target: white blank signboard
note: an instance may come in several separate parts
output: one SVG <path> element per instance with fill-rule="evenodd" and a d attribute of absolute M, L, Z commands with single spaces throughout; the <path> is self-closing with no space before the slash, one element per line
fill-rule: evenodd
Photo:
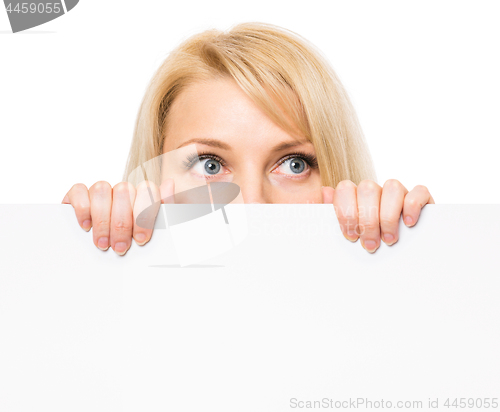
<path fill-rule="evenodd" d="M 99 250 L 92 244 L 92 235 L 79 228 L 71 205 L 0 205 L 0 411 L 243 411 L 348 410 L 406 409 L 411 410 L 499 410 L 500 397 L 500 278 L 499 261 L 500 205 L 426 205 L 415 228 L 400 225 L 400 241 L 390 248 L 383 243 L 377 253 L 369 254 L 358 243 L 351 243 L 342 237 L 332 205 L 238 205 L 247 218 L 247 236 L 233 248 L 196 264 L 181 266 L 169 228 L 155 230 L 152 240 L 141 248 L 134 243 L 125 256 Z M 217 235 L 193 225 L 191 236 L 217 242 Z"/>

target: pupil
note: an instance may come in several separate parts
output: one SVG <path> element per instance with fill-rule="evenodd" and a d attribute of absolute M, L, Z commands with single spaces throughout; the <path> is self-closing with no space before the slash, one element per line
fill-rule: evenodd
<path fill-rule="evenodd" d="M 216 161 L 212 159 L 209 159 L 205 164 L 205 170 L 210 174 L 217 174 L 220 169 L 220 164 Z"/>
<path fill-rule="evenodd" d="M 291 170 L 295 173 L 300 173 L 305 169 L 305 165 L 303 160 L 298 158 L 293 158 L 290 164 L 291 168 Z"/>

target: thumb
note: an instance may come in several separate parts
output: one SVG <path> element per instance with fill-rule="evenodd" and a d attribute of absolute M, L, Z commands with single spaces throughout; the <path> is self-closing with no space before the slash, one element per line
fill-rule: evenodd
<path fill-rule="evenodd" d="M 325 204 L 333 204 L 333 200 L 335 191 L 332 187 L 327 186 L 323 186 L 321 187 L 323 202 Z"/>
<path fill-rule="evenodd" d="M 175 202 L 175 195 L 174 197 L 175 191 L 174 192 L 175 186 L 173 178 L 167 178 L 161 183 L 160 187 L 160 191 L 161 203 L 164 204 L 174 204 Z"/>

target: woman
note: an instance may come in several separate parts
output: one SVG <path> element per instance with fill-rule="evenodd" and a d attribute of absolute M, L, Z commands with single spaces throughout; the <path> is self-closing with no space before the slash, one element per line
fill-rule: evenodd
<path fill-rule="evenodd" d="M 360 238 L 360 243 L 371 254 L 380 246 L 380 240 L 391 246 L 398 240 L 398 226 L 401 212 L 406 226 L 412 226 L 417 222 L 423 205 L 435 202 L 425 186 L 417 186 L 409 192 L 398 180 L 391 179 L 381 187 L 377 184 L 371 158 L 350 100 L 336 75 L 323 57 L 305 40 L 294 33 L 269 24 L 247 23 L 235 26 L 228 32 L 210 30 L 191 37 L 172 52 L 162 64 L 150 82 L 138 114 L 133 140 L 123 181 L 112 187 L 106 182 L 99 181 L 89 188 L 82 184 L 73 185 L 61 203 L 73 204 L 80 227 L 87 231 L 93 226 L 93 241 L 102 251 L 111 248 L 121 256 L 130 248 L 132 236 L 139 245 L 147 243 L 152 235 L 152 229 L 134 224 L 136 216 L 153 200 L 168 199 L 184 185 L 193 187 L 212 182 L 232 182 L 239 185 L 244 203 L 333 203 L 344 237 L 353 242 Z M 151 160 L 167 154 L 175 158 L 188 157 L 184 160 L 185 170 L 179 181 L 163 174 L 160 180 L 141 181 L 134 172 Z M 189 155 L 188 146 L 194 154 Z"/>

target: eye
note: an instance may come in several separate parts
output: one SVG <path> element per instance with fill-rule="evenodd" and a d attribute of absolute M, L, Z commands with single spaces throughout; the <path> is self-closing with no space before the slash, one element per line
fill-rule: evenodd
<path fill-rule="evenodd" d="M 200 161 L 194 161 L 192 167 L 195 172 L 201 175 L 206 175 L 211 176 L 219 174 L 223 165 L 220 161 L 212 157 L 204 156 L 203 155 L 198 158 Z"/>
<path fill-rule="evenodd" d="M 308 170 L 309 165 L 306 160 L 300 157 L 290 157 L 281 162 L 278 167 L 279 172 L 283 174 L 294 175 L 298 175 L 303 173 L 303 172 Z"/>

